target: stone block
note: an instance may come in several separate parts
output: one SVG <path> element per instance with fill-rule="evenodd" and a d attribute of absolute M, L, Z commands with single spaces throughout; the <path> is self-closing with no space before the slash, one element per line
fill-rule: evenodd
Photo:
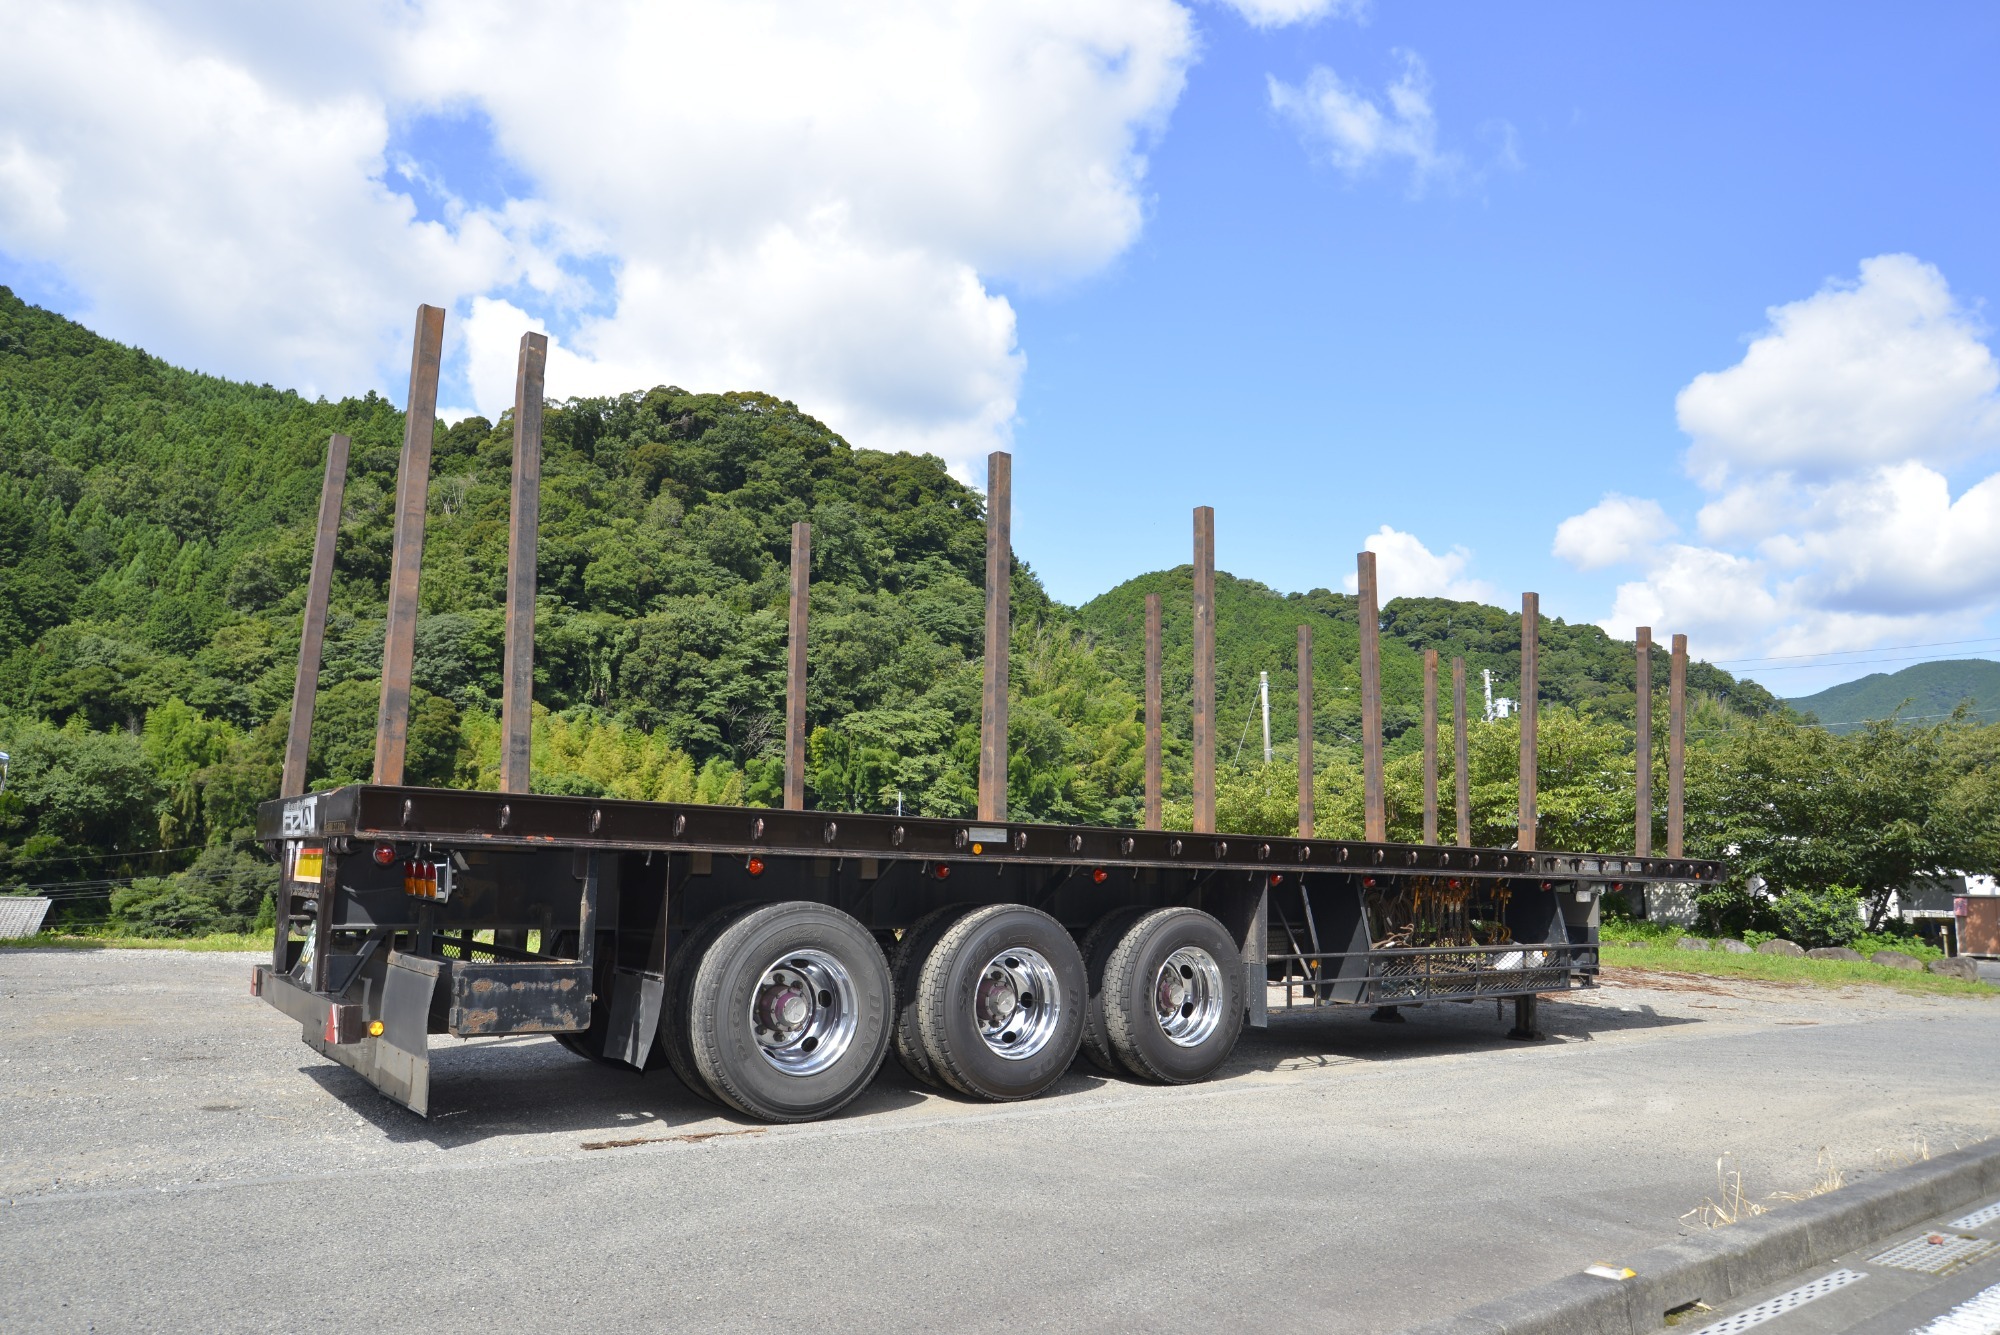
<path fill-rule="evenodd" d="M 1756 948 L 1759 953 L 1781 956 L 1800 957 L 1806 955 L 1804 948 L 1791 941 L 1783 939 L 1773 939 L 1762 943 Z"/>
<path fill-rule="evenodd" d="M 1739 954 L 1752 953 L 1751 947 L 1744 942 L 1736 939 L 1721 939 L 1715 943 L 1715 948 L 1725 952 Z"/>
<path fill-rule="evenodd" d="M 1703 951 L 1710 949 L 1710 942 L 1704 938 L 1682 937 L 1677 941 L 1677 948 L 1682 950 Z"/>
<path fill-rule="evenodd" d="M 1881 966 L 1906 970 L 1920 970 L 1924 967 L 1922 961 L 1904 953 L 1891 950 L 1881 950 L 1873 953 L 1870 957 L 1871 962 Z"/>
<path fill-rule="evenodd" d="M 1980 977 L 1977 960 L 1962 956 L 1933 959 L 1926 966 L 1930 973 L 1970 981 L 1978 981 Z"/>
<path fill-rule="evenodd" d="M 1859 952 L 1847 947 L 1826 947 L 1812 949 L 1805 952 L 1808 958 L 1823 960 L 1833 960 L 1853 962 L 1862 962 L 1864 958 Z"/>

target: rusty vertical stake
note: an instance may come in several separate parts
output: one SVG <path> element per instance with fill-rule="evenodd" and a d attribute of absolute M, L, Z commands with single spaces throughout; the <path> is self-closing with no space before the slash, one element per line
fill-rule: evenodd
<path fill-rule="evenodd" d="M 332 434 L 329 441 L 304 617 L 297 673 L 281 781 L 281 798 L 305 793 L 307 763 L 330 592 L 330 584 L 338 536 L 350 442 L 347 435 Z"/>
<path fill-rule="evenodd" d="M 1667 829 L 1669 858 L 1683 857 L 1684 777 L 1684 754 L 1686 710 L 1687 638 L 1684 634 L 1674 634 L 1671 643 L 1669 718 L 1669 783 Z"/>
<path fill-rule="evenodd" d="M 1452 661 L 1456 834 L 1459 847 L 1471 846 L 1471 822 L 1468 743 L 1469 731 L 1466 708 L 1466 686 L 1465 663 L 1462 657 L 1454 657 Z"/>
<path fill-rule="evenodd" d="M 1162 825 L 1163 786 L 1162 663 L 1162 611 L 1160 594 L 1150 593 L 1145 596 L 1145 675 L 1144 828 L 1157 831 Z"/>
<path fill-rule="evenodd" d="M 807 649 L 811 550 L 811 524 L 797 521 L 792 529 L 785 742 L 784 807 L 789 810 L 805 809 Z"/>
<path fill-rule="evenodd" d="M 1193 511 L 1193 728 L 1192 823 L 1195 833 L 1215 832 L 1215 703 L 1214 510 L 1204 505 Z"/>
<path fill-rule="evenodd" d="M 1437 752 L 1438 746 L 1437 707 L 1439 654 L 1434 650 L 1425 650 L 1423 659 L 1423 844 L 1434 845 L 1438 842 Z"/>
<path fill-rule="evenodd" d="M 1635 704 L 1635 852 L 1641 857 L 1650 857 L 1652 850 L 1651 695 L 1651 664 L 1652 644 L 1650 627 L 1640 626 L 1636 632 Z"/>
<path fill-rule="evenodd" d="M 1380 674 L 1380 621 L 1375 553 L 1367 551 L 1357 554 L 1357 583 L 1364 779 L 1365 839 L 1379 842 L 1387 839 L 1383 763 L 1383 728 Z"/>
<path fill-rule="evenodd" d="M 1313 746 L 1315 732 L 1312 631 L 1310 625 L 1299 625 L 1297 632 L 1297 702 L 1299 811 L 1298 820 L 1298 838 L 1313 838 L 1315 827 Z"/>
<path fill-rule="evenodd" d="M 1539 594 L 1523 593 L 1521 621 L 1520 699 L 1517 711 L 1520 731 L 1519 772 L 1519 804 L 1517 846 L 1524 851 L 1536 849 L 1538 764 Z"/>
<path fill-rule="evenodd" d="M 403 782 L 410 706 L 416 624 L 435 419 L 435 409 L 445 312 L 441 308 L 420 304 L 416 318 L 404 440 L 400 461 L 391 575 L 389 588 L 373 778 L 376 784 L 395 785 Z"/>
<path fill-rule="evenodd" d="M 518 355 L 514 431 L 503 682 L 501 792 L 530 793 L 538 532 L 545 374 L 547 339 L 543 333 L 523 333 Z"/>
<path fill-rule="evenodd" d="M 981 744 L 977 810 L 981 820 L 1005 821 L 1008 808 L 1008 705 L 1010 634 L 1011 551 L 1010 522 L 1011 492 L 1011 455 L 997 450 L 989 455 L 985 646 Z"/>

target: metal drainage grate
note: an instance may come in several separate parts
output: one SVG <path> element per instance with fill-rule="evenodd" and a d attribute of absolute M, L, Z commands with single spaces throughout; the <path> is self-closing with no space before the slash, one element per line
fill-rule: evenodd
<path fill-rule="evenodd" d="M 1996 1202 L 1952 1222 L 1950 1227 L 1956 1230 L 1973 1230 L 2000 1219 L 2000 1202 Z"/>
<path fill-rule="evenodd" d="M 1999 1248 L 2000 1242 L 1982 1239 L 1969 1239 L 1941 1233 L 1930 1233 L 1907 1241 L 1870 1258 L 1871 1263 L 1934 1275 L 1944 1275 Z"/>
<path fill-rule="evenodd" d="M 1989 1335 L 2000 1328 L 2000 1284 L 1988 1288 L 1922 1327 L 1916 1328 L 1910 1335 Z"/>
<path fill-rule="evenodd" d="M 1762 1302 L 1734 1315 L 1701 1328 L 1693 1335 L 1729 1335 L 1748 1330 L 1866 1277 L 1865 1273 L 1842 1268 L 1809 1283 Z"/>

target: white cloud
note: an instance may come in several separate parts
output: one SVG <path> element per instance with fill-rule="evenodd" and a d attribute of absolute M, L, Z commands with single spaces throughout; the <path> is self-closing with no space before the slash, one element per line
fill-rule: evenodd
<path fill-rule="evenodd" d="M 1816 654 L 1969 634 L 2000 607 L 2000 472 L 1980 477 L 1981 451 L 2000 443 L 2000 366 L 1938 270 L 1906 255 L 1886 255 L 1862 262 L 1859 280 L 1770 311 L 1771 324 L 1734 367 L 1697 376 L 1678 397 L 1681 424 L 1692 438 L 1688 468 L 1710 497 L 1697 516 L 1702 545 L 1674 545 L 1652 551 L 1644 578 L 1620 585 L 1605 630 L 1626 636 L 1637 623 L 1691 633 L 1704 656 Z M 1597 542 L 1602 506 L 1566 521 L 1557 531 L 1556 551 L 1585 568 L 1608 563 L 1612 544 Z M 1973 470 L 1955 494 L 1947 465 Z M 1636 544 L 1625 558 L 1649 555 Z"/>
<path fill-rule="evenodd" d="M 1216 0 L 1238 13 L 1253 26 L 1259 28 L 1273 28 L 1299 23 L 1310 23 L 1326 17 L 1346 17 L 1365 22 L 1371 8 L 1369 0 Z"/>
<path fill-rule="evenodd" d="M 1887 254 L 1863 261 L 1855 283 L 1829 283 L 1812 297 L 1769 310 L 1770 328 L 1754 340 L 1737 366 L 1696 376 L 1675 401 L 1680 425 L 1693 441 L 1688 462 L 1697 476 L 1713 487 L 1740 471 L 1786 470 L 1807 477 L 1822 477 L 1859 467 L 1912 460 L 1949 461 L 2000 442 L 2000 367 L 1937 269 L 1906 254 Z"/>
<path fill-rule="evenodd" d="M 211 0 L 164 21 L 114 0 L 15 10 L 0 55 L 0 251 L 54 268 L 87 299 L 93 326 L 212 371 L 338 394 L 383 385 L 399 395 L 412 308 L 420 299 L 452 306 L 446 349 L 471 351 L 466 374 L 480 412 L 511 403 L 512 345 L 536 319 L 562 328 L 568 359 L 551 362 L 551 394 L 678 383 L 696 389 L 758 388 L 791 398 L 861 444 L 932 449 L 961 462 L 1006 439 L 1023 369 L 1011 307 L 992 282 L 1049 285 L 1094 272 L 1129 246 L 1142 224 L 1145 151 L 1177 99 L 1195 50 L 1191 18 L 1170 0 L 932 5 L 853 1 L 795 8 L 763 4 L 374 3 L 313 12 Z M 421 222 L 387 157 L 393 127 L 414 115 L 483 116 L 499 153 L 531 186 L 486 207 L 448 200 L 442 221 Z M 478 363 L 499 346 L 507 371 Z"/>
<path fill-rule="evenodd" d="M 1439 147 L 1436 115 L 1431 102 L 1431 82 L 1426 66 L 1415 53 L 1401 52 L 1404 65 L 1401 76 L 1376 97 L 1345 82 L 1326 66 L 1315 66 L 1300 87 L 1267 75 L 1269 105 L 1297 131 L 1309 148 L 1323 154 L 1331 164 L 1352 176 L 1390 159 L 1406 159 L 1413 171 L 1413 187 L 1419 189 L 1431 179 L 1450 176 L 1459 168 L 1459 157 Z"/>
<path fill-rule="evenodd" d="M 1442 553 L 1432 553 L 1418 537 L 1386 525 L 1365 540 L 1364 549 L 1377 554 L 1378 599 L 1383 606 L 1396 597 L 1435 597 L 1466 601 L 1494 602 L 1499 596 L 1493 584 L 1466 576 L 1473 554 L 1461 545 Z M 1350 574 L 1344 579 L 1344 588 L 1351 594 L 1358 588 L 1358 577 Z"/>
<path fill-rule="evenodd" d="M 1565 520 L 1557 527 L 1552 553 L 1584 571 L 1637 561 L 1648 555 L 1660 540 L 1675 533 L 1675 526 L 1656 501 L 1609 493 L 1593 508 Z"/>

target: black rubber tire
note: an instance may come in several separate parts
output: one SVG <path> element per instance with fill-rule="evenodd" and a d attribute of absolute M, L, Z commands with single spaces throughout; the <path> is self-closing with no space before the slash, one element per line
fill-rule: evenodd
<path fill-rule="evenodd" d="M 994 905 L 973 910 L 951 925 L 924 962 L 918 983 L 919 1029 L 925 1052 L 935 1073 L 957 1092 L 994 1102 L 1034 1098 L 1060 1078 L 1072 1064 L 1082 1039 L 1087 988 L 1082 958 L 1071 935 L 1050 915 L 1023 905 Z M 974 1013 L 974 992 L 985 964 L 1015 946 L 1035 950 L 1049 962 L 1056 975 L 1058 1019 L 1047 1043 L 1029 1058 L 1011 1059 L 996 1054 L 979 1035 Z"/>
<path fill-rule="evenodd" d="M 1100 994 L 1109 1045 L 1123 1067 L 1136 1077 L 1168 1084 L 1194 1083 L 1208 1078 L 1227 1059 L 1241 1031 L 1244 1018 L 1243 976 L 1237 943 L 1215 917 L 1195 909 L 1182 907 L 1149 911 L 1128 926 L 1107 957 Z M 1215 1031 L 1195 1046 L 1181 1046 L 1168 1037 L 1157 1019 L 1152 992 L 1159 970 L 1175 951 L 1187 945 L 1207 951 L 1220 968 L 1222 1012 Z"/>
<path fill-rule="evenodd" d="M 722 1102 L 697 1072 L 688 1021 L 690 1016 L 689 989 L 701 957 L 720 932 L 746 911 L 734 906 L 718 912 L 700 922 L 686 935 L 669 960 L 663 992 L 662 1009 L 654 1047 L 687 1088 L 709 1102 Z"/>
<path fill-rule="evenodd" d="M 1142 906 L 1129 906 L 1110 910 L 1089 928 L 1078 943 L 1086 970 L 1088 997 L 1082 1051 L 1094 1066 L 1109 1074 L 1122 1076 L 1128 1073 L 1114 1053 L 1105 1024 L 1102 997 L 1102 979 L 1110 954 L 1132 923 L 1149 911 Z"/>
<path fill-rule="evenodd" d="M 872 934 L 850 915 L 821 904 L 799 901 L 756 908 L 727 923 L 703 948 L 687 979 L 686 1031 L 696 1073 L 717 1100 L 747 1116 L 767 1122 L 802 1122 L 828 1116 L 858 1096 L 876 1076 L 890 1046 L 893 988 L 888 963 Z M 807 1076 L 780 1072 L 761 1054 L 748 1018 L 752 998 L 765 969 L 773 960 L 803 949 L 821 951 L 835 957 L 848 971 L 856 992 L 856 1028 L 847 1049 L 830 1067 Z"/>
<path fill-rule="evenodd" d="M 972 911 L 976 905 L 956 904 L 933 910 L 904 931 L 891 956 L 891 972 L 895 993 L 893 1048 L 901 1066 L 922 1084 L 941 1090 L 949 1087 L 935 1071 L 923 1046 L 919 1025 L 918 986 L 922 968 L 939 940 L 959 918 Z"/>

